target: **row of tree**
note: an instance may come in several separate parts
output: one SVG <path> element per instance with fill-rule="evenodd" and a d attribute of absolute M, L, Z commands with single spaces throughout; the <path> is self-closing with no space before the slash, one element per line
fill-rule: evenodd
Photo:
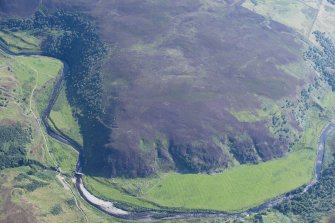
<path fill-rule="evenodd" d="M 103 62 L 108 53 L 108 47 L 99 37 L 95 28 L 87 18 L 81 14 L 62 11 L 60 10 L 53 13 L 45 13 L 42 11 L 38 11 L 31 18 L 23 19 L 18 18 L 5 20 L 0 23 L 0 29 L 15 31 L 26 31 L 34 34 L 37 38 L 44 39 L 41 48 L 45 55 L 58 58 L 64 61 L 69 65 L 69 69 L 65 76 L 66 90 L 67 97 L 72 107 L 76 111 L 75 114 L 78 119 L 81 130 L 84 140 L 84 151 L 81 155 L 82 166 L 86 172 L 90 171 L 95 172 L 102 169 L 102 161 L 105 157 L 105 153 L 104 146 L 109 138 L 109 130 L 104 127 L 99 121 L 102 116 L 102 68 Z"/>
<path fill-rule="evenodd" d="M 319 182 L 308 190 L 307 192 L 296 196 L 292 199 L 284 202 L 275 208 L 287 216 L 293 214 L 301 217 L 304 222 L 316 222 L 322 216 L 330 212 L 335 209 L 335 172 L 335 161 L 327 168 L 323 171 Z"/>
<path fill-rule="evenodd" d="M 305 54 L 305 58 L 313 63 L 314 65 L 315 70 L 319 72 L 332 88 L 333 92 L 335 89 L 335 48 L 334 44 L 331 40 L 330 38 L 326 37 L 325 33 L 321 33 L 320 31 L 315 31 L 314 34 L 318 43 L 320 46 L 320 48 L 316 47 L 311 47 Z"/>
<path fill-rule="evenodd" d="M 331 164 L 322 171 L 322 174 L 319 182 L 312 187 L 305 193 L 296 196 L 292 199 L 284 202 L 274 208 L 287 215 L 292 215 L 300 216 L 304 222 L 317 222 L 323 214 L 324 215 L 335 209 L 335 158 L 335 154 L 333 154 L 333 160 Z M 316 31 L 314 34 L 318 43 L 319 43 L 320 47 L 311 47 L 305 54 L 305 58 L 309 60 L 314 64 L 314 68 L 319 72 L 332 88 L 333 92 L 335 89 L 335 47 L 333 42 L 323 33 Z"/>
<path fill-rule="evenodd" d="M 93 25 L 81 14 L 70 13 L 63 11 L 57 11 L 51 14 L 47 14 L 41 11 L 37 11 L 33 17 L 26 19 L 10 19 L 1 21 L 0 28 L 4 29 L 8 29 L 12 31 L 29 31 L 38 35 L 43 35 L 47 34 L 47 36 L 42 44 L 42 49 L 44 54 L 61 59 L 70 65 L 70 69 L 66 76 L 67 91 L 67 95 L 70 101 L 81 113 L 86 118 L 95 118 L 101 115 L 102 107 L 102 80 L 101 67 L 103 60 L 107 53 L 107 46 L 100 39 Z"/>

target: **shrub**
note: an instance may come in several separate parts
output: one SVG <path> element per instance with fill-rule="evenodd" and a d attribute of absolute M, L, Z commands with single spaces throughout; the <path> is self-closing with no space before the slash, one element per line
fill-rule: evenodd
<path fill-rule="evenodd" d="M 53 215 L 58 215 L 62 213 L 63 211 L 60 205 L 61 204 L 57 204 L 51 208 L 50 213 Z"/>

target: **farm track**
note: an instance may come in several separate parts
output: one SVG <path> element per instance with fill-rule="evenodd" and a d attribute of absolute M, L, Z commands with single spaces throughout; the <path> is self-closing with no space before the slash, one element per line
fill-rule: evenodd
<path fill-rule="evenodd" d="M 312 23 L 307 34 L 307 38 L 310 42 L 311 38 L 311 35 L 316 22 L 317 22 L 317 20 L 319 16 L 321 9 L 324 0 L 320 0 L 320 2 L 318 6 L 317 12 L 315 18 L 314 18 Z"/>
<path fill-rule="evenodd" d="M 307 192 L 310 187 L 317 183 L 320 177 L 324 153 L 325 144 L 328 134 L 335 129 L 335 122 L 330 122 L 323 130 L 320 136 L 317 152 L 317 159 L 315 163 L 315 175 L 312 181 L 303 188 L 302 192 L 288 193 L 265 202 L 258 206 L 242 212 L 232 213 L 228 213 L 216 211 L 198 210 L 191 210 L 187 212 L 180 212 L 172 210 L 152 211 L 154 210 L 136 211 L 129 211 L 120 209 L 114 206 L 114 203 L 97 198 L 86 189 L 84 183 L 83 185 L 80 163 L 80 158 L 78 159 L 75 171 L 76 181 L 75 186 L 82 198 L 90 204 L 101 211 L 115 217 L 124 219 L 150 221 L 159 219 L 164 220 L 187 219 L 204 218 L 242 218 L 248 215 L 261 212 L 278 204 L 286 200 L 292 199 L 295 196 Z M 60 142 L 68 145 L 79 152 L 79 158 L 82 151 L 81 145 L 63 133 L 54 131 L 50 126 L 48 122 L 49 116 L 53 106 L 58 98 L 64 77 L 68 69 L 68 65 L 63 60 L 64 69 L 57 79 L 52 93 L 49 99 L 48 105 L 42 114 L 42 122 L 48 135 Z M 0 49 L 9 55 L 18 56 L 46 56 L 42 54 L 23 53 L 17 54 L 10 51 L 1 44 L 0 45 Z"/>

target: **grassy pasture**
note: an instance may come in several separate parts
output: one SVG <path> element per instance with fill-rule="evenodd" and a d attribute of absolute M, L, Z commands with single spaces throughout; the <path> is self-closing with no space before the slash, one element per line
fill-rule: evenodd
<path fill-rule="evenodd" d="M 72 113 L 71 107 L 66 97 L 65 89 L 63 88 L 51 112 L 50 117 L 52 121 L 56 126 L 59 129 L 64 133 L 71 137 L 73 139 L 82 144 L 83 140 L 80 131 L 79 126 Z"/>
<path fill-rule="evenodd" d="M 277 21 L 295 29 L 307 37 L 313 24 L 313 21 L 317 14 L 318 8 L 318 0 L 311 0 L 307 2 L 302 1 L 282 0 L 257 0 L 255 5 L 252 0 L 247 0 L 243 5 L 244 7 L 249 9 L 270 19 Z"/>
<path fill-rule="evenodd" d="M 207 175 L 187 175 L 173 174 L 163 175 L 160 181 L 155 187 L 143 192 L 143 197 L 165 206 L 193 208 L 199 209 L 204 208 L 227 211 L 234 211 L 254 206 L 263 202 L 266 200 L 296 188 L 303 184 L 308 182 L 311 178 L 315 156 L 313 151 L 303 150 L 293 153 L 285 158 L 268 162 L 254 166 L 240 166 L 224 173 L 211 176 Z"/>
<path fill-rule="evenodd" d="M 28 154 L 29 158 L 38 160 L 46 164 L 50 163 L 53 164 L 52 159 L 47 149 L 49 147 L 42 134 L 45 134 L 44 130 L 36 119 L 37 117 L 39 119 L 40 112 L 45 108 L 47 100 L 51 92 L 54 80 L 57 76 L 62 67 L 62 63 L 58 60 L 46 57 L 34 57 L 10 56 L 1 51 L 0 64 L 1 68 L 0 73 L 1 87 L 6 94 L 8 104 L 4 107 L 0 107 L 0 121 L 13 122 L 19 121 L 31 127 L 33 131 L 33 139 L 28 148 Z"/>
<path fill-rule="evenodd" d="M 327 1 L 310 0 L 302 1 L 298 0 L 294 1 L 288 0 L 256 0 L 257 3 L 255 5 L 252 0 L 248 0 L 243 3 L 244 7 L 254 12 L 262 15 L 268 18 L 284 24 L 295 29 L 302 34 L 314 41 L 313 36 L 310 34 L 314 31 L 318 30 L 322 32 L 326 32 L 327 34 L 335 39 L 335 28 L 333 25 L 335 22 L 335 6 L 331 4 Z"/>
<path fill-rule="evenodd" d="M 20 77 L 25 78 L 27 78 L 26 74 L 27 72 L 32 73 L 38 73 L 37 78 L 37 83 L 39 86 L 43 85 L 49 80 L 53 78 L 57 77 L 63 65 L 60 61 L 52 58 L 46 57 L 29 57 L 19 56 L 14 58 L 16 62 L 13 68 L 18 70 L 19 72 L 22 71 Z"/>
<path fill-rule="evenodd" d="M 171 173 L 162 175 L 158 178 L 146 179 L 125 180 L 121 179 L 109 180 L 135 193 L 137 192 L 138 196 L 164 206 L 197 209 L 208 209 L 232 212 L 245 209 L 254 206 L 274 197 L 296 188 L 306 183 L 311 179 L 315 157 L 315 152 L 312 150 L 299 150 L 283 158 L 252 166 L 244 165 L 238 167 L 216 175 L 188 174 L 181 174 Z M 126 195 L 119 192 L 98 180 L 92 178 L 86 177 L 86 183 L 93 193 L 99 196 L 115 200 L 124 200 Z M 127 195 L 127 202 L 132 202 Z"/>
<path fill-rule="evenodd" d="M 67 145 L 60 143 L 54 139 L 48 136 L 48 140 L 50 151 L 53 155 L 54 158 L 63 172 L 71 173 L 75 170 L 78 154 L 75 150 Z"/>
<path fill-rule="evenodd" d="M 321 2 L 323 3 L 322 4 L 319 11 L 317 19 L 315 22 L 313 29 L 310 31 L 314 31 L 318 30 L 322 32 L 325 32 L 335 40 L 335 25 L 334 27 L 335 19 L 335 6 L 331 4 L 326 0 Z"/>

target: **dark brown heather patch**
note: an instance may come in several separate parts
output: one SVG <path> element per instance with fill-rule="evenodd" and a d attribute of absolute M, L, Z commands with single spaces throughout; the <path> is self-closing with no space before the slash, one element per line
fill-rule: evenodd
<path fill-rule="evenodd" d="M 106 113 L 103 122 L 113 128 L 108 137 L 95 136 L 105 145 L 102 166 L 107 175 L 143 176 L 174 167 L 181 171 L 210 171 L 227 166 L 227 153 L 213 140 L 218 137 L 224 143 L 228 143 L 227 138 L 232 137 L 243 145 L 243 150 L 250 154 L 245 159 L 267 160 L 283 155 L 287 150 L 287 142 L 276 138 L 268 130 L 266 120 L 255 123 L 241 123 L 228 111 L 253 111 L 261 106 L 260 97 L 274 101 L 287 97 L 296 97 L 297 90 L 306 80 L 299 80 L 281 70 L 278 66 L 301 61 L 302 45 L 294 39 L 298 34 L 285 26 L 275 22 L 266 20 L 262 17 L 239 6 L 239 1 L 225 1 L 206 8 L 204 1 L 198 0 L 172 1 L 104 0 L 100 1 L 82 0 L 69 2 L 64 0 L 44 0 L 44 4 L 50 8 L 63 8 L 82 11 L 92 16 L 98 26 L 102 38 L 116 47 L 113 54 L 106 62 L 104 68 L 104 101 Z M 242 133 L 248 135 L 248 140 L 239 138 Z M 88 156 L 95 155 L 93 150 Z"/>

